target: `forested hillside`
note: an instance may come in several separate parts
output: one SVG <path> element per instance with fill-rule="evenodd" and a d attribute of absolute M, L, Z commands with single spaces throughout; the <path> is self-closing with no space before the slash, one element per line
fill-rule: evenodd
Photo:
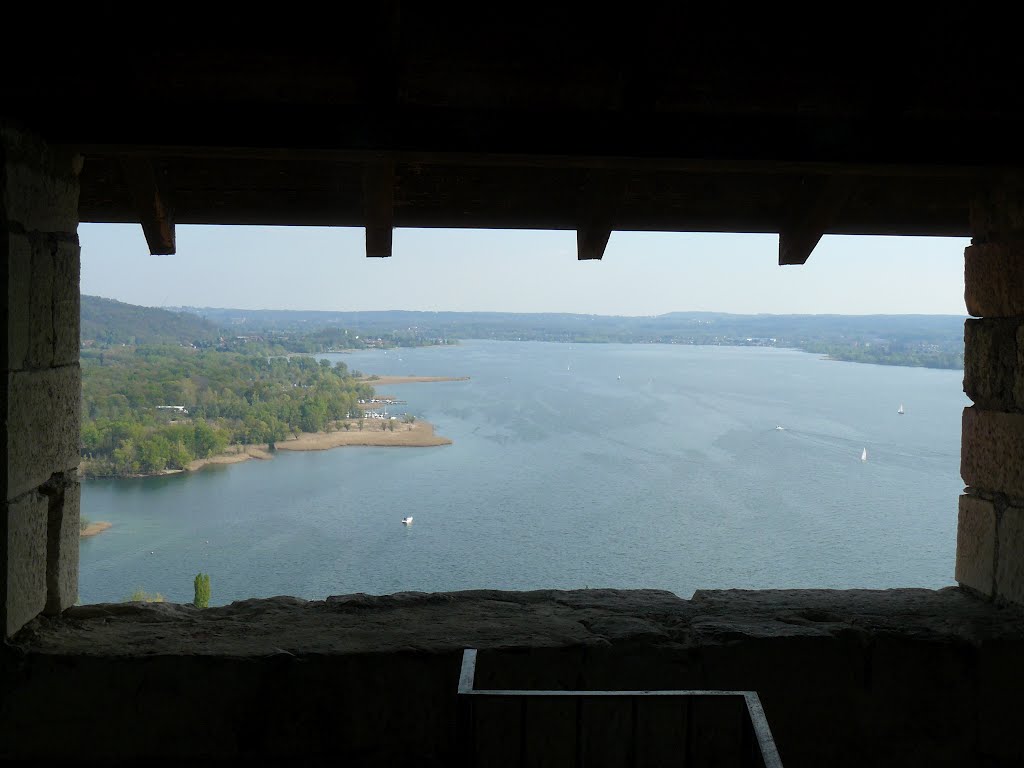
<path fill-rule="evenodd" d="M 373 388 L 352 378 L 346 366 L 303 356 L 275 358 L 214 350 L 198 350 L 177 346 L 147 346 L 134 348 L 82 351 L 83 391 L 82 457 L 87 460 L 85 474 L 101 476 L 159 472 L 168 469 L 182 469 L 192 461 L 223 452 L 229 444 L 263 443 L 271 446 L 291 433 L 320 431 L 349 416 L 359 416 L 357 399 L 372 397 Z"/>
<path fill-rule="evenodd" d="M 360 414 L 356 400 L 373 396 L 373 388 L 354 379 L 344 364 L 333 365 L 306 355 L 278 355 L 287 349 L 269 339 L 232 336 L 226 339 L 214 324 L 190 314 L 136 306 L 98 297 L 82 296 L 82 418 L 81 451 L 84 474 L 97 476 L 149 474 L 186 467 L 190 462 L 222 453 L 230 444 L 273 444 L 288 435 L 329 429 L 339 420 Z M 327 340 L 322 330 L 315 339 L 288 337 L 296 345 L 316 352 Z M 343 331 L 330 336 L 344 340 Z"/>
<path fill-rule="evenodd" d="M 210 342 L 218 338 L 218 328 L 213 324 L 193 314 L 133 305 L 95 296 L 81 295 L 81 326 L 80 335 L 83 342 L 111 345 L 135 345 L 193 343 L 200 341 Z"/>

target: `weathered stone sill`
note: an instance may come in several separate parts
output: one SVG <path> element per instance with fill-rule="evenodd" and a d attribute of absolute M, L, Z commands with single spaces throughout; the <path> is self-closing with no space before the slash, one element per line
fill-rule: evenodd
<path fill-rule="evenodd" d="M 462 648 L 480 648 L 476 684 L 485 688 L 757 690 L 786 766 L 983 766 L 1024 764 L 1024 740 L 1019 735 L 1019 694 L 1024 685 L 1024 611 L 984 601 L 959 588 L 890 590 L 703 591 L 686 601 L 669 592 L 615 590 L 353 595 L 312 602 L 282 597 L 202 610 L 175 604 L 116 604 L 85 606 L 33 620 L 0 653 L 0 757 L 107 759 L 324 759 L 334 764 L 448 766 L 458 754 L 455 695 Z"/>
<path fill-rule="evenodd" d="M 120 603 L 77 606 L 56 617 L 38 617 L 13 639 L 13 646 L 29 653 L 135 656 L 178 654 L 259 657 L 278 652 L 332 654 L 404 651 L 448 652 L 466 648 L 509 648 L 611 645 L 636 642 L 655 647 L 692 647 L 746 638 L 821 637 L 885 632 L 919 638 L 973 643 L 1001 637 L 1024 637 L 1024 609 L 994 606 L 955 587 L 935 591 L 923 589 L 865 590 L 700 590 L 689 600 L 658 590 L 603 590 L 510 592 L 489 590 L 437 593 L 408 592 L 382 596 L 356 594 L 311 601 L 290 597 L 252 599 L 203 610 L 182 603 Z"/>

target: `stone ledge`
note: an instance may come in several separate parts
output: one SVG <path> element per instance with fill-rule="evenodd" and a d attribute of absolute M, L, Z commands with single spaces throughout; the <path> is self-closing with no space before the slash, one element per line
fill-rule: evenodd
<path fill-rule="evenodd" d="M 58 618 L 37 618 L 0 652 L 0 757 L 89 760 L 216 759 L 238 761 L 310 759 L 332 764 L 434 768 L 459 764 L 456 689 L 463 647 L 481 648 L 476 681 L 483 688 L 757 690 L 786 766 L 843 768 L 1024 764 L 1024 743 L 1019 737 L 1019 681 L 1024 678 L 1024 613 L 950 588 L 873 591 L 707 591 L 685 600 L 668 592 L 616 590 L 353 595 L 309 602 L 287 597 L 245 601 L 206 610 L 169 604 L 99 605 L 70 609 Z"/>
<path fill-rule="evenodd" d="M 451 652 L 467 648 L 546 648 L 576 646 L 605 647 L 622 644 L 677 647 L 731 642 L 740 636 L 755 638 L 831 637 L 851 632 L 888 632 L 971 642 L 981 637 L 1024 637 L 1024 610 L 992 605 L 953 587 L 943 589 L 699 591 L 688 601 L 669 592 L 652 590 L 606 590 L 510 592 L 486 590 L 445 593 L 401 593 L 385 596 L 359 594 L 309 601 L 288 597 L 247 600 L 209 609 L 169 603 L 120 603 L 73 607 L 58 617 L 38 617 L 12 640 L 17 648 L 30 653 L 128 657 L 164 655 L 260 657 L 276 654 L 356 654 L 418 651 Z"/>

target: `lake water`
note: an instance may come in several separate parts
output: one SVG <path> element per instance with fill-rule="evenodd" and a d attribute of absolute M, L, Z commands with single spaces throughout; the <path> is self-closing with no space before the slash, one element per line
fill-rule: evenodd
<path fill-rule="evenodd" d="M 659 345 L 589 345 L 470 341 L 457 346 L 327 355 L 361 371 L 388 374 L 472 376 L 471 381 L 387 386 L 378 389 L 408 402 L 404 409 L 433 423 L 454 445 L 419 449 L 356 447 L 301 453 L 163 478 L 87 481 L 82 490 L 83 515 L 114 523 L 110 530 L 81 543 L 80 596 L 83 603 L 124 600 L 137 586 L 179 602 L 192 601 L 194 573 L 209 572 L 214 602 L 286 594 L 319 599 L 333 593 L 603 587 L 668 589 L 686 598 L 699 588 L 940 587 L 953 583 L 959 466 L 962 372 L 837 363 L 789 350 Z M 399 523 L 405 514 L 416 517 L 411 528 Z"/>

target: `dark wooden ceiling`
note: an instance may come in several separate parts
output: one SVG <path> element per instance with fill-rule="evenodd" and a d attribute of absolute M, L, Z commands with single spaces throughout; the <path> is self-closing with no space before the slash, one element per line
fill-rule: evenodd
<path fill-rule="evenodd" d="M 152 248 L 173 248 L 173 223 L 366 226 L 381 235 L 380 252 L 390 252 L 391 226 L 574 229 L 598 257 L 608 230 L 782 232 L 800 262 L 822 233 L 967 235 L 969 200 L 976 191 L 1024 168 L 1024 125 L 1017 44 L 996 20 L 935 11 L 907 25 L 832 8 L 827 25 L 724 9 L 697 13 L 685 5 L 621 7 L 611 13 L 539 6 L 481 4 L 472 11 L 440 13 L 435 4 L 390 2 L 329 16 L 311 10 L 267 17 L 177 6 L 160 15 L 107 4 L 8 46 L 2 54 L 7 78 L 0 113 L 37 129 L 53 142 L 73 146 L 84 155 L 80 207 L 82 221 L 143 223 Z M 15 28 L 45 23 L 24 8 Z"/>

